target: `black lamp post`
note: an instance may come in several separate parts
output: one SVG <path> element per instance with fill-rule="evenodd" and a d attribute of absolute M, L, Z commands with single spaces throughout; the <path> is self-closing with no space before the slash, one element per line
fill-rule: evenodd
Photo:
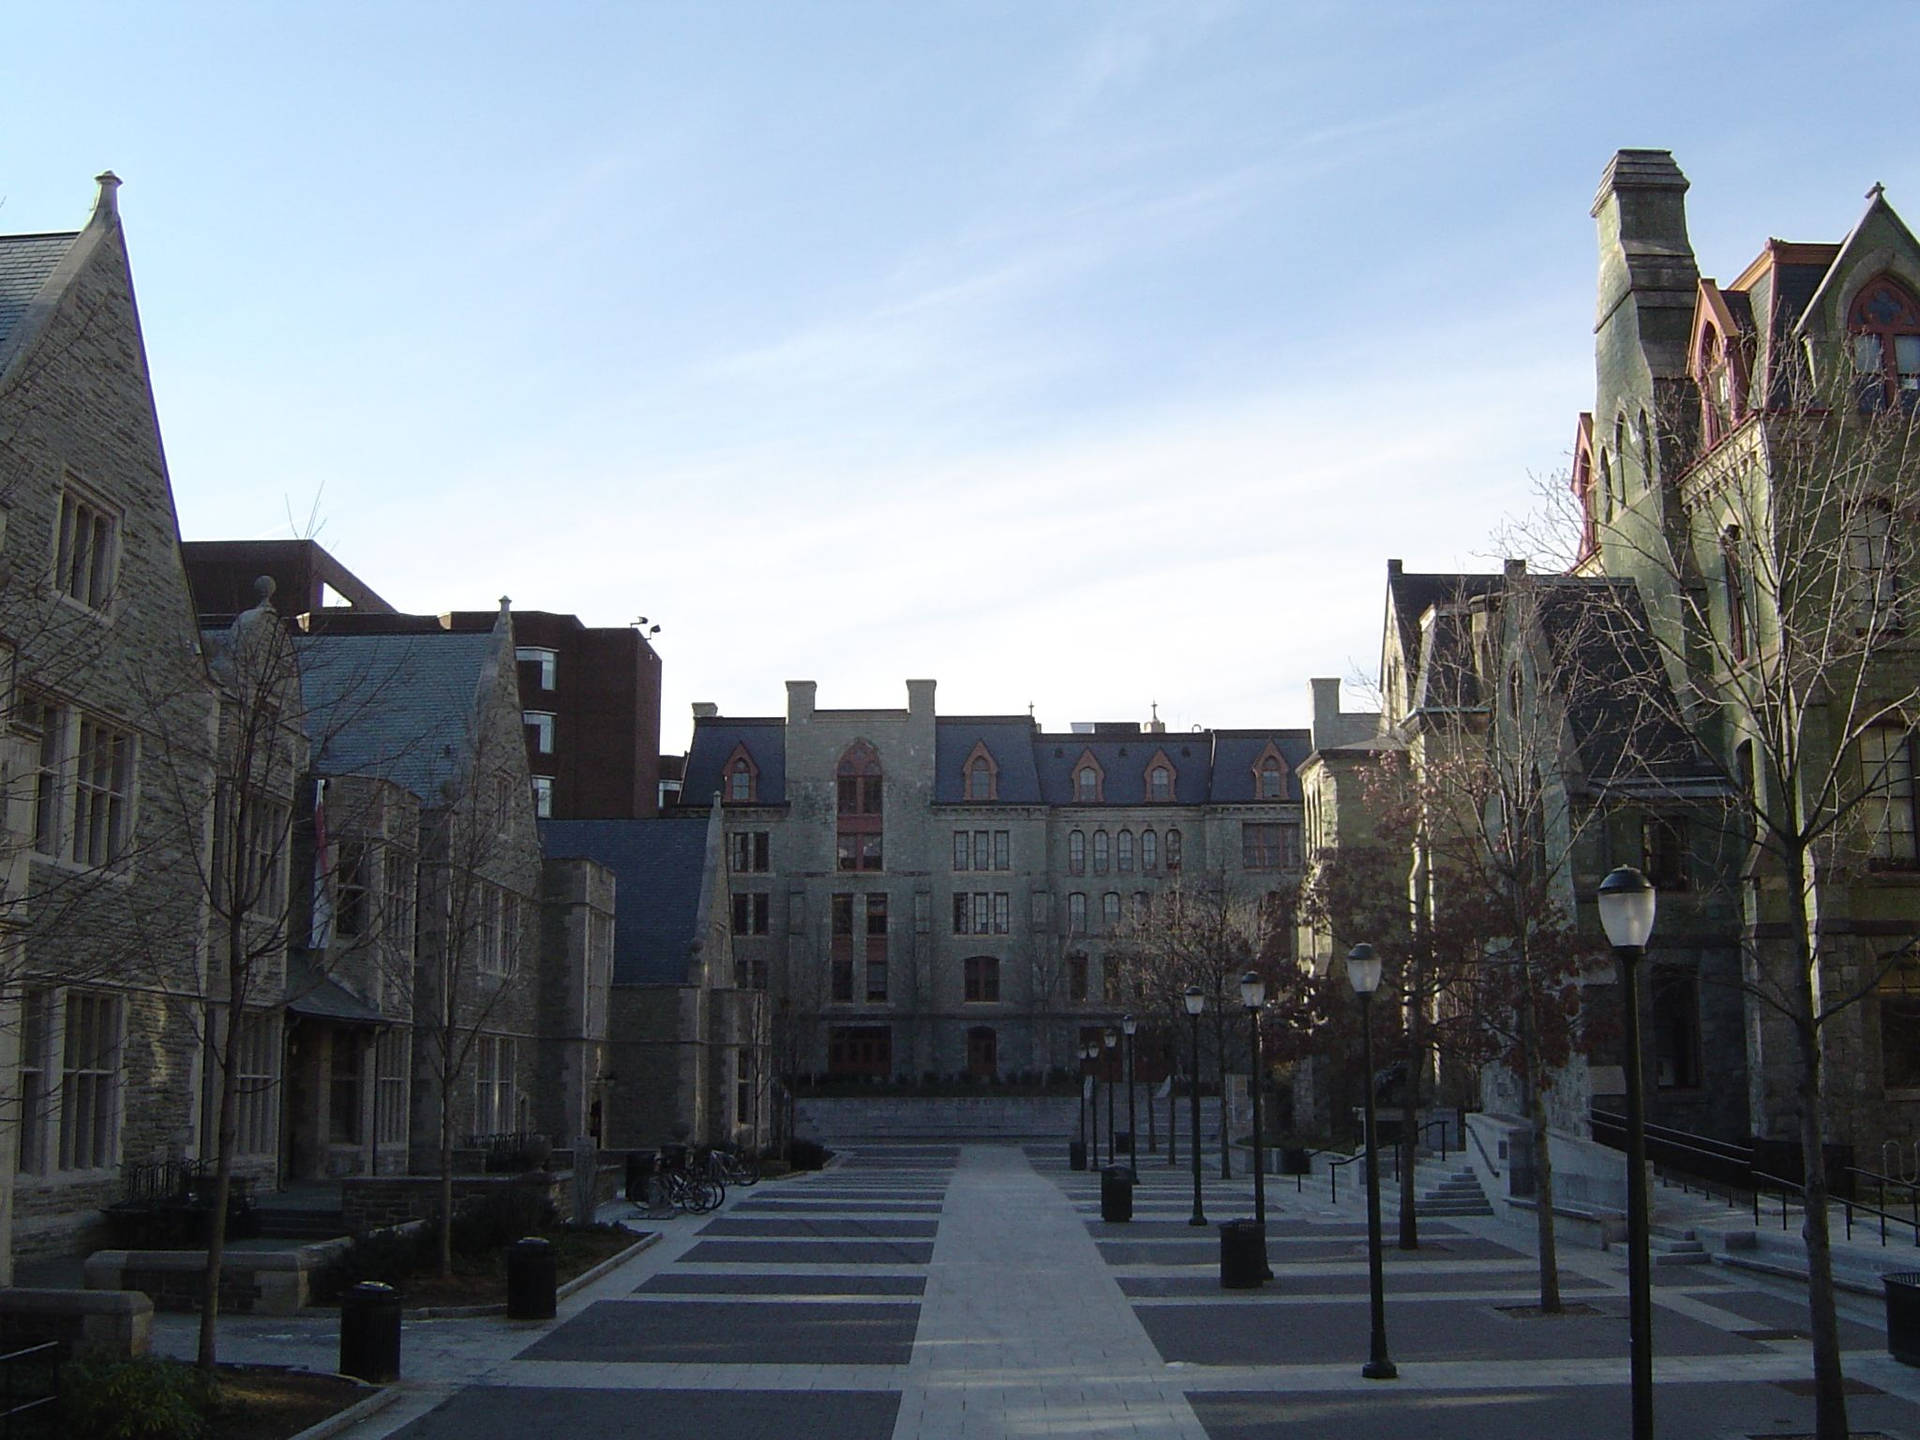
<path fill-rule="evenodd" d="M 1132 1181 L 1138 1184 L 1137 1161 L 1138 1131 L 1136 1113 L 1135 1086 L 1135 1038 L 1137 1023 L 1131 1012 L 1122 1016 L 1122 1031 L 1125 1038 L 1125 1066 L 1128 1095 L 1129 1131 L 1129 1174 Z"/>
<path fill-rule="evenodd" d="M 1264 1187 L 1263 1129 L 1261 1103 L 1261 1076 L 1263 1060 L 1259 1020 L 1265 996 L 1265 983 L 1256 971 L 1248 971 L 1241 978 L 1239 985 L 1242 1004 L 1249 1018 L 1250 1089 L 1252 1105 L 1255 1220 L 1262 1228 L 1263 1238 L 1266 1215 Z"/>
<path fill-rule="evenodd" d="M 1633 1440 L 1653 1440 L 1653 1389 L 1648 1200 L 1638 971 L 1655 918 L 1656 891 L 1642 871 L 1620 866 L 1604 877 L 1597 894 L 1600 917 L 1615 956 L 1622 995 L 1626 1056 L 1628 1227 L 1628 1258 L 1630 1305 L 1631 1431 Z"/>
<path fill-rule="evenodd" d="M 1087 1133 L 1088 1135 L 1086 1072 L 1084 1050 L 1076 1047 L 1076 1057 L 1081 1063 L 1081 1069 L 1078 1073 L 1077 1096 L 1078 1102 L 1080 1158 L 1083 1166 L 1087 1163 Z"/>
<path fill-rule="evenodd" d="M 1204 1007 L 1204 993 L 1199 986 L 1189 986 L 1184 993 L 1184 1004 L 1190 1018 L 1192 1045 L 1191 1056 L 1192 1072 L 1190 1079 L 1193 1209 L 1189 1222 L 1191 1226 L 1202 1227 L 1208 1224 L 1202 1208 L 1201 1104 L 1199 1090 L 1199 1020 Z"/>
<path fill-rule="evenodd" d="M 1385 1332 L 1383 1267 L 1371 1021 L 1371 999 L 1381 980 L 1382 963 L 1369 944 L 1356 944 L 1347 957 L 1348 977 L 1361 1002 L 1363 1035 L 1365 1160 L 1366 1172 L 1371 1325 L 1370 1358 L 1361 1371 L 1368 1379 L 1397 1379 L 1397 1369 L 1389 1357 Z"/>
<path fill-rule="evenodd" d="M 1115 1099 L 1112 1093 L 1114 1078 L 1114 1057 L 1112 1053 L 1118 1044 L 1118 1035 L 1110 1024 L 1104 1030 L 1102 1038 L 1106 1053 L 1103 1067 L 1107 1076 L 1108 1162 L 1109 1167 L 1117 1164 Z"/>

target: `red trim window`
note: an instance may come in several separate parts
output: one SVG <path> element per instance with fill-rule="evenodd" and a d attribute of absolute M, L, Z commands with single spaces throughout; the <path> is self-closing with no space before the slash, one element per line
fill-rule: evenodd
<path fill-rule="evenodd" d="M 1075 765 L 1073 776 L 1073 796 L 1076 803 L 1101 803 L 1104 798 L 1104 770 L 1089 750 L 1083 753 Z"/>
<path fill-rule="evenodd" d="M 1891 407 L 1897 397 L 1899 405 L 1910 413 L 1920 401 L 1920 306 L 1907 286 L 1887 275 L 1880 275 L 1863 287 L 1849 311 L 1848 326 L 1851 337 L 1859 407 L 1862 413 Z"/>
<path fill-rule="evenodd" d="M 1285 800 L 1288 795 L 1289 766 L 1274 744 L 1269 742 L 1254 762 L 1253 771 L 1256 797 L 1262 800 Z"/>
<path fill-rule="evenodd" d="M 970 802 L 989 802 L 997 799 L 997 765 L 984 742 L 977 742 L 964 764 L 963 770 L 965 799 Z"/>
<path fill-rule="evenodd" d="M 883 778 L 877 753 L 869 743 L 859 740 L 843 754 L 837 769 L 837 868 L 841 871 L 876 871 L 882 869 L 882 838 Z"/>
<path fill-rule="evenodd" d="M 752 803 L 757 800 L 757 767 L 750 753 L 743 744 L 737 744 L 723 767 L 723 797 L 726 803 Z"/>
<path fill-rule="evenodd" d="M 1175 798 L 1177 772 L 1164 750 L 1157 750 L 1147 764 L 1144 776 L 1144 791 L 1146 800 L 1151 803 L 1171 803 Z"/>

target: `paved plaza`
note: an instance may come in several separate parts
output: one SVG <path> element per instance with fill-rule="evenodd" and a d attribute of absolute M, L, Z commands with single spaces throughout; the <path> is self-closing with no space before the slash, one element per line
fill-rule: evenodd
<path fill-rule="evenodd" d="M 1482 1440 L 1627 1434 L 1626 1297 L 1622 1254 L 1567 1245 L 1561 1259 L 1567 1314 L 1535 1316 L 1535 1267 L 1523 1233 L 1488 1218 L 1426 1219 L 1417 1252 L 1387 1251 L 1388 1330 L 1398 1381 L 1362 1380 L 1369 1334 L 1363 1209 L 1352 1189 L 1330 1204 L 1325 1180 L 1272 1180 L 1268 1204 L 1272 1282 L 1253 1292 L 1220 1288 L 1218 1230 L 1190 1227 L 1190 1170 L 1144 1155 L 1131 1223 L 1100 1221 L 1097 1174 L 1069 1172 L 1063 1145 L 901 1143 L 863 1147 L 828 1170 L 739 1191 L 719 1215 L 668 1221 L 662 1242 L 563 1304 L 555 1321 L 441 1320 L 406 1325 L 402 1399 L 352 1432 L 353 1440 L 522 1440 L 549 1434 L 768 1437 L 796 1440 L 990 1440 L 994 1437 L 1145 1436 L 1221 1440 L 1459 1436 Z M 1804 1309 L 1792 1283 L 1694 1264 L 1658 1267 L 1654 1309 L 1659 1434 L 1690 1439 L 1804 1434 L 1811 1425 Z M 1843 1298 L 1854 1432 L 1920 1438 L 1920 1374 L 1888 1359 L 1875 1302 Z M 241 1319 L 227 1326 L 226 1356 L 332 1367 L 330 1323 Z M 1249 1184 L 1206 1179 L 1209 1221 L 1250 1214 Z"/>

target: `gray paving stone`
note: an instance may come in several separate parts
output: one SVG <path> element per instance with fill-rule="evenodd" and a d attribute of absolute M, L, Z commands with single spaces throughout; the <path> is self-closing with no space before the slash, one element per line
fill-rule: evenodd
<path fill-rule="evenodd" d="M 797 1437 L 831 1437 L 835 1440 L 892 1440 L 900 1397 L 891 1393 L 818 1391 L 661 1390 L 637 1397 L 631 1390 L 544 1389 L 485 1386 L 464 1390 L 396 1433 L 405 1440 L 525 1440 L 534 1436 L 609 1437 L 631 1435 L 656 1437 L 709 1436 L 735 1440 L 793 1440 Z"/>
<path fill-rule="evenodd" d="M 717 1303 L 691 1300 L 638 1303 L 606 1300 L 592 1305 L 520 1353 L 521 1360 L 696 1365 L 756 1364 L 905 1365 L 910 1357 L 919 1309 L 914 1305 L 845 1303 Z"/>
<path fill-rule="evenodd" d="M 924 1276 L 856 1274 L 827 1274 L 812 1272 L 796 1274 L 679 1272 L 669 1271 L 653 1276 L 635 1288 L 635 1293 L 818 1295 L 921 1296 L 927 1283 Z"/>
<path fill-rule="evenodd" d="M 697 1242 L 682 1258 L 692 1263 L 802 1263 L 839 1265 L 876 1264 L 902 1264 L 925 1265 L 931 1260 L 934 1248 L 931 1243 L 907 1241 L 816 1240 L 812 1241 L 715 1239 Z"/>
<path fill-rule="evenodd" d="M 1120 1276 L 1117 1283 L 1129 1298 L 1203 1298 L 1224 1299 L 1263 1294 L 1346 1296 L 1367 1295 L 1370 1281 L 1363 1266 L 1343 1272 L 1285 1276 L 1284 1271 L 1258 1291 L 1225 1292 L 1221 1288 L 1217 1274 Z M 1463 1289 L 1513 1291 L 1520 1302 L 1537 1292 L 1538 1278 L 1533 1272 L 1489 1272 L 1466 1275 L 1457 1272 L 1411 1270 L 1394 1277 L 1394 1293 L 1444 1293 Z M 1561 1277 L 1561 1289 L 1568 1294 L 1605 1290 L 1602 1282 L 1569 1273 Z"/>
<path fill-rule="evenodd" d="M 936 1220 L 738 1216 L 728 1214 L 709 1221 L 697 1232 L 703 1235 L 777 1238 L 890 1239 L 933 1239 L 938 1227 Z"/>

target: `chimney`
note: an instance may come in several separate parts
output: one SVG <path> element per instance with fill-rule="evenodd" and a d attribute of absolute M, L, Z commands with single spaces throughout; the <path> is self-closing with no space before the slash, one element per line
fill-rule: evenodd
<path fill-rule="evenodd" d="M 104 221 L 117 219 L 117 191 L 122 182 L 110 169 L 95 177 L 98 189 L 93 215 L 93 220 Z"/>
<path fill-rule="evenodd" d="M 1312 697 L 1312 741 L 1315 748 L 1341 743 L 1340 678 L 1310 678 Z"/>
<path fill-rule="evenodd" d="M 909 716 L 929 718 L 935 714 L 935 693 L 937 682 L 931 679 L 907 680 Z"/>
<path fill-rule="evenodd" d="M 787 681 L 788 702 L 788 722 L 794 724 L 809 722 L 814 714 L 817 684 L 813 681 L 791 681 Z"/>
<path fill-rule="evenodd" d="M 1620 150 L 1607 165 L 1591 209 L 1597 230 L 1600 263 L 1595 331 L 1604 333 L 1621 315 L 1623 304 L 1631 297 L 1635 338 L 1654 379 L 1684 375 L 1699 274 L 1687 232 L 1684 199 L 1689 183 L 1667 150 Z"/>
<path fill-rule="evenodd" d="M 1509 558 L 1504 561 L 1503 571 L 1506 578 L 1512 579 L 1525 577 L 1528 571 L 1528 563 L 1525 558 Z"/>
<path fill-rule="evenodd" d="M 692 702 L 692 715 L 696 721 L 715 718 L 719 715 L 718 703 L 707 701 Z"/>

